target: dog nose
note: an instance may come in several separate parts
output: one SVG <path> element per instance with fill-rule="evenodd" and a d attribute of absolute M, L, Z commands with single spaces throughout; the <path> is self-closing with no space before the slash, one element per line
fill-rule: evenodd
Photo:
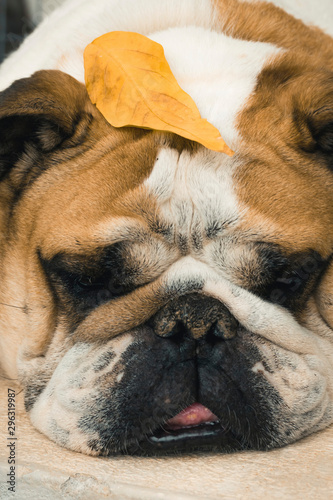
<path fill-rule="evenodd" d="M 184 337 L 190 337 L 194 339 L 199 339 L 208 335 L 212 335 L 225 340 L 233 338 L 236 334 L 239 323 L 232 315 L 228 309 L 219 300 L 197 293 L 191 293 L 177 298 L 171 301 L 167 304 L 154 315 L 149 322 L 156 334 L 161 337 L 173 337 L 180 340 Z"/>

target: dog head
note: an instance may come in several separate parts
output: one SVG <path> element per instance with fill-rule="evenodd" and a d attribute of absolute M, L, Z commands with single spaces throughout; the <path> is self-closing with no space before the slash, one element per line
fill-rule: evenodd
<path fill-rule="evenodd" d="M 330 260 L 333 249 L 333 73 L 283 56 L 261 72 L 254 92 L 237 119 L 239 136 L 235 155 L 232 159 L 174 135 L 137 129 L 113 129 L 90 102 L 83 85 L 61 72 L 43 71 L 17 82 L 0 95 L 1 325 L 2 366 L 7 376 L 18 377 L 25 390 L 25 404 L 34 425 L 59 444 L 88 454 L 148 452 L 191 449 L 267 449 L 287 444 L 327 426 L 333 420 L 333 269 Z M 193 425 L 182 411 L 189 407 L 195 410 L 198 425 Z"/>

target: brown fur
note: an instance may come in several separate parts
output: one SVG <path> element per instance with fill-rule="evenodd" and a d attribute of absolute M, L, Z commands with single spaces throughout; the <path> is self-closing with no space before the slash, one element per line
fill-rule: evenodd
<path fill-rule="evenodd" d="M 174 217 L 159 218 L 159 206 L 143 183 L 151 172 L 161 147 L 196 152 L 199 146 L 170 134 L 128 128 L 119 130 L 110 126 L 90 102 L 84 86 L 58 71 L 42 71 L 0 93 L 0 251 L 1 259 L 0 318 L 2 361 L 6 376 L 20 379 L 25 391 L 26 408 L 37 428 L 67 447 L 93 454 L 118 449 L 123 440 L 127 452 L 129 423 L 151 413 L 152 404 L 169 418 L 182 408 L 167 408 L 175 395 L 184 407 L 195 398 L 215 412 L 215 404 L 233 432 L 234 418 L 238 428 L 244 419 L 244 435 L 253 433 L 252 445 L 264 449 L 288 443 L 328 424 L 332 419 L 325 399 L 317 409 L 317 396 L 326 395 L 332 365 L 324 353 L 333 329 L 333 267 L 326 269 L 333 248 L 332 89 L 332 40 L 318 30 L 309 28 L 272 6 L 220 0 L 222 30 L 239 38 L 269 42 L 286 49 L 260 73 L 255 91 L 239 115 L 238 125 L 241 141 L 235 157 L 234 186 L 239 204 L 238 217 L 219 232 L 219 217 L 215 217 L 217 233 L 206 231 L 194 249 L 196 260 L 186 256 L 190 247 L 176 240 L 172 218 L 182 228 L 175 209 Z M 296 355 L 298 350 L 312 359 L 309 369 Z M 320 412 L 319 423 L 306 424 L 314 409 Z M 325 269 L 326 273 L 314 299 L 314 292 Z M 196 381 L 189 401 L 186 391 Z M 121 361 L 110 367 L 111 355 Z M 212 256 L 204 252 L 212 241 Z M 176 334 L 169 344 L 162 337 Z M 219 251 L 218 242 L 224 240 L 226 248 Z M 105 301 L 98 293 L 109 292 Z M 217 336 L 228 341 L 216 344 Z M 176 262 L 170 276 L 165 273 Z M 211 294 L 221 286 L 220 295 Z M 112 293 L 121 282 L 121 291 Z"/>
<path fill-rule="evenodd" d="M 146 132 L 134 129 L 117 130 L 112 128 L 90 102 L 84 86 L 67 75 L 57 71 L 45 71 L 13 86 L 1 95 L 0 127 L 5 130 L 9 118 L 20 123 L 21 117 L 31 117 L 30 127 L 37 127 L 28 147 L 31 151 L 29 155 L 17 152 L 17 164 L 0 184 L 0 204 L 2 244 L 1 255 L 2 294 L 0 298 L 2 329 L 6 350 L 12 350 L 13 355 L 22 343 L 22 333 L 24 337 L 24 354 L 29 357 L 43 354 L 50 342 L 57 322 L 54 300 L 37 256 L 36 249 L 44 249 L 45 253 L 74 248 L 78 251 L 84 243 L 86 252 L 92 239 L 91 228 L 108 213 L 112 204 L 125 191 L 138 185 L 149 172 L 154 156 L 149 160 L 149 152 L 153 150 L 145 142 Z M 11 361 L 7 373 L 15 375 L 15 365 Z M 31 175 L 31 160 L 40 169 Z M 22 134 L 20 127 L 12 127 L 11 133 Z M 19 143 L 19 137 L 13 136 L 7 139 Z M 12 307 L 16 308 L 15 321 L 13 325 Z M 12 331 L 11 337 L 6 340 L 6 331 Z M 50 123 L 53 128 L 50 134 L 46 133 Z M 57 162 L 57 169 L 49 168 Z M 37 177 L 41 170 L 44 174 Z M 121 147 L 126 142 L 126 148 Z M 58 136 L 53 129 L 59 132 Z"/>
<path fill-rule="evenodd" d="M 238 194 L 249 209 L 245 223 L 264 231 L 272 241 L 298 251 L 312 248 L 326 257 L 332 252 L 333 218 L 333 176 L 327 164 L 327 155 L 317 148 L 308 124 L 311 119 L 314 126 L 323 127 L 333 118 L 333 96 L 332 91 L 333 73 L 326 72 L 307 64 L 299 58 L 297 54 L 285 55 L 261 73 L 256 92 L 249 104 L 239 117 L 239 127 L 242 132 L 243 143 L 242 156 L 243 165 L 237 177 Z M 280 83 L 278 79 L 281 74 L 290 80 Z"/>
<path fill-rule="evenodd" d="M 132 239 L 136 232 L 140 238 L 140 228 L 149 225 L 154 232 L 156 224 L 154 203 L 140 186 L 151 170 L 156 159 L 158 149 L 165 144 L 180 151 L 184 149 L 195 150 L 198 146 L 177 136 L 131 128 L 116 129 L 109 125 L 89 100 L 85 87 L 67 75 L 57 71 L 42 71 L 20 84 L 23 92 L 18 92 L 18 83 L 2 94 L 0 125 L 4 128 L 9 117 L 19 121 L 21 117 L 29 117 L 37 130 L 38 139 L 32 136 L 29 156 L 23 152 L 17 163 L 0 185 L 3 243 L 1 264 L 3 283 L 9 282 L 3 289 L 2 303 L 12 305 L 18 308 L 15 328 L 19 338 L 29 322 L 29 336 L 24 339 L 24 356 L 28 358 L 43 354 L 49 346 L 58 321 L 54 298 L 36 251 L 44 258 L 49 258 L 61 251 L 84 253 L 126 237 L 129 232 Z M 115 325 L 124 329 L 157 311 L 158 304 L 155 288 L 147 294 L 144 288 L 135 295 L 137 303 L 145 303 L 146 310 L 135 308 L 131 295 L 125 303 L 115 304 L 113 316 L 118 319 Z M 88 327 L 95 317 L 93 313 L 84 333 L 82 327 L 77 334 L 78 339 L 94 338 L 99 333 Z M 11 311 L 9 306 L 4 305 L 3 331 L 9 330 Z M 27 134 L 27 130 L 16 127 L 16 135 Z M 132 311 L 131 320 L 127 319 L 127 310 Z M 57 134 L 48 124 L 56 125 Z M 57 163 L 57 168 L 48 168 Z M 16 199 L 15 208 L 11 208 Z"/>
<path fill-rule="evenodd" d="M 68 76 L 56 71 L 38 72 L 33 78 L 17 84 L 2 94 L 0 125 L 5 134 L 9 123 L 22 123 L 24 135 L 29 130 L 22 118 L 29 115 L 38 131 L 27 154 L 23 154 L 16 166 L 0 185 L 2 243 L 1 252 L 3 256 L 1 268 L 4 283 L 17 283 L 9 293 L 7 289 L 2 301 L 21 309 L 21 314 L 13 328 L 20 338 L 29 316 L 29 338 L 24 339 L 26 355 L 43 354 L 50 342 L 57 320 L 52 294 L 36 255 L 36 249 L 42 249 L 43 257 L 47 258 L 62 251 L 86 252 L 106 242 L 118 241 L 119 229 L 113 234 L 110 216 L 125 219 L 124 232 L 130 219 L 135 221 L 134 226 L 147 225 L 155 231 L 154 201 L 148 198 L 140 186 L 152 169 L 159 146 L 166 144 L 179 150 L 185 147 L 192 149 L 198 147 L 177 137 L 133 129 L 115 129 L 108 124 L 88 99 L 84 86 Z M 243 140 L 238 154 L 241 165 L 236 177 L 237 193 L 242 204 L 248 209 L 240 230 L 281 245 L 291 252 L 313 249 L 326 258 L 332 253 L 333 199 L 333 177 L 326 164 L 325 154 L 317 150 L 313 130 L 309 128 L 309 118 L 315 129 L 330 120 L 332 115 L 332 92 L 333 40 L 316 28 L 309 28 L 272 5 L 250 4 L 233 0 L 220 0 L 217 7 L 221 12 L 221 23 L 225 32 L 242 39 L 269 42 L 290 50 L 281 56 L 262 72 L 255 93 L 239 117 L 238 126 Z M 155 312 L 157 307 L 152 305 L 153 290 L 143 289 L 136 294 L 144 294 L 145 311 L 136 310 L 131 295 L 126 303 L 115 304 L 116 317 L 121 317 L 125 328 Z M 79 338 L 93 338 L 95 331 L 86 324 L 87 330 L 79 334 Z M 4 306 L 3 325 L 11 324 L 8 306 Z M 18 139 L 9 135 L 6 142 L 10 145 Z M 17 190 L 20 195 L 13 211 L 10 206 L 17 197 Z M 331 310 L 326 307 L 325 317 L 330 318 Z M 9 128 L 19 134 L 19 125 Z M 47 169 L 56 162 L 57 169 Z M 127 309 L 133 311 L 127 319 Z M 44 174 L 37 179 L 40 169 Z M 24 195 L 29 186 L 29 196 Z"/>
<path fill-rule="evenodd" d="M 331 37 L 327 35 L 318 28 L 305 25 L 302 21 L 295 18 L 279 8 L 270 3 L 260 2 L 250 2 L 235 0 L 212 0 L 218 13 L 218 20 L 216 28 L 221 30 L 227 34 L 233 37 L 245 40 L 271 43 L 279 47 L 283 48 L 301 53 L 308 59 L 313 59 L 316 63 L 320 64 L 325 68 L 333 69 L 333 41 Z"/>
<path fill-rule="evenodd" d="M 271 241 L 282 245 L 291 251 L 301 251 L 311 247 L 326 258 L 333 252 L 333 171 L 327 168 L 327 156 L 333 152 L 323 153 L 317 146 L 313 133 L 322 129 L 333 122 L 333 39 L 316 27 L 309 27 L 272 4 L 259 2 L 253 3 L 235 0 L 213 0 L 219 15 L 217 28 L 236 38 L 270 43 L 288 50 L 261 73 L 255 93 L 239 117 L 238 126 L 244 142 L 240 160 L 244 165 L 237 176 L 238 195 L 248 209 L 243 226 L 244 232 L 261 234 Z M 333 328 L 333 263 L 322 282 L 317 295 L 319 310 L 329 326 Z"/>
<path fill-rule="evenodd" d="M 272 43 L 289 50 L 268 66 L 261 74 L 254 94 L 239 117 L 238 125 L 243 141 L 240 152 L 242 167 L 237 176 L 238 195 L 248 208 L 244 230 L 266 234 L 270 240 L 297 251 L 313 248 L 326 257 L 332 252 L 333 224 L 333 176 L 327 167 L 325 155 L 316 149 L 316 142 L 309 127 L 320 129 L 333 121 L 333 39 L 315 27 L 309 27 L 272 4 L 258 2 L 252 3 L 235 0 L 216 0 L 215 4 L 219 14 L 219 21 L 224 32 L 240 39 Z"/>

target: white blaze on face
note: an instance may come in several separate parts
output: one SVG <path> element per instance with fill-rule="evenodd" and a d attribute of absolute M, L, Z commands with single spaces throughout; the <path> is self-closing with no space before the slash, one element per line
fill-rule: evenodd
<path fill-rule="evenodd" d="M 271 44 L 240 40 L 200 27 L 191 26 L 187 27 L 175 28 L 149 35 L 149 37 L 163 46 L 165 56 L 173 73 L 182 89 L 192 97 L 202 116 L 218 128 L 223 138 L 232 149 L 236 149 L 238 141 L 238 135 L 235 125 L 238 114 L 254 90 L 258 76 L 266 64 L 280 54 L 281 50 Z"/>
<path fill-rule="evenodd" d="M 160 151 L 152 172 L 149 178 L 145 182 L 145 186 L 148 191 L 157 201 L 161 222 L 173 227 L 175 232 L 175 240 L 182 236 L 188 240 L 199 238 L 217 224 L 227 225 L 237 220 L 238 214 L 237 202 L 232 183 L 233 162 L 229 157 L 203 149 L 193 156 L 185 150 L 180 156 L 177 151 L 166 148 Z"/>
<path fill-rule="evenodd" d="M 222 34 L 193 26 L 184 28 L 174 28 L 149 36 L 163 46 L 166 58 L 179 84 L 194 100 L 202 116 L 218 128 L 227 144 L 236 151 L 240 140 L 239 134 L 236 128 L 237 117 L 255 88 L 257 77 L 266 63 L 278 54 L 281 50 L 269 44 L 249 42 L 233 39 Z M 240 211 L 233 187 L 233 175 L 237 166 L 235 160 L 222 153 L 217 153 L 203 148 L 195 154 L 183 151 L 180 156 L 177 151 L 166 148 L 160 151 L 152 172 L 145 184 L 148 191 L 157 201 L 161 220 L 173 226 L 179 234 L 174 236 L 176 242 L 180 237 L 190 240 L 196 238 L 198 231 L 204 233 L 217 224 L 225 226 L 236 221 Z"/>

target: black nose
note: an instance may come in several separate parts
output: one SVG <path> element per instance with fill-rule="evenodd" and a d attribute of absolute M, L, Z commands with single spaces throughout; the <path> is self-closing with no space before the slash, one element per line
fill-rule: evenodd
<path fill-rule="evenodd" d="M 156 334 L 162 337 L 177 337 L 180 341 L 183 336 L 198 339 L 208 335 L 212 335 L 224 339 L 231 339 L 236 335 L 237 329 L 239 324 L 226 307 L 216 299 L 197 293 L 192 293 L 180 297 L 170 302 L 155 314 L 149 322 Z"/>

